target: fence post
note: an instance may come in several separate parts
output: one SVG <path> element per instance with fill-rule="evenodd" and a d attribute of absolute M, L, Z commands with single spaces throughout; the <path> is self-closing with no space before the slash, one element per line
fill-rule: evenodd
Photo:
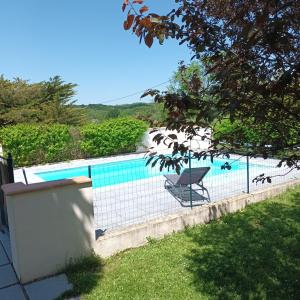
<path fill-rule="evenodd" d="M 92 177 L 91 172 L 91 167 L 89 164 L 88 169 L 88 176 L 91 180 Z"/>
<path fill-rule="evenodd" d="M 249 194 L 250 192 L 249 179 L 250 181 L 249 176 L 249 156 L 248 152 L 246 157 L 247 167 L 247 193 Z"/>
<path fill-rule="evenodd" d="M 12 154 L 10 153 L 8 153 L 7 162 L 8 173 L 8 177 L 9 183 L 14 183 L 14 176 L 13 165 L 13 161 Z"/>
<path fill-rule="evenodd" d="M 193 206 L 192 199 L 192 187 L 191 183 L 192 179 L 191 174 L 191 150 L 189 150 L 189 177 L 190 187 L 189 191 L 190 199 L 190 204 L 191 210 Z"/>
<path fill-rule="evenodd" d="M 26 185 L 28 185 L 28 182 L 25 169 L 23 168 L 22 170 L 24 178 Z"/>

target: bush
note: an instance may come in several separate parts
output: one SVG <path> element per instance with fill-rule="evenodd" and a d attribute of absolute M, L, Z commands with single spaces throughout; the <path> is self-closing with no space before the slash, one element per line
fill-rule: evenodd
<path fill-rule="evenodd" d="M 214 138 L 226 142 L 231 141 L 234 135 L 236 142 L 241 144 L 248 143 L 255 146 L 271 145 L 276 146 L 282 147 L 286 144 L 295 144 L 299 138 L 300 124 L 297 129 L 293 127 L 288 131 L 286 133 L 285 140 L 283 140 L 280 134 L 281 124 L 277 124 L 276 128 L 271 123 L 264 123 L 262 124 L 250 119 L 241 121 L 237 120 L 232 122 L 228 119 L 223 119 L 215 124 L 214 129 Z"/>
<path fill-rule="evenodd" d="M 15 166 L 27 166 L 35 164 L 48 163 L 60 161 L 68 158 L 68 152 L 67 150 L 72 141 L 72 138 L 69 131 L 69 127 L 66 125 L 37 125 L 22 124 L 18 125 L 5 127 L 0 130 L 0 139 L 5 153 L 12 152 Z"/>
<path fill-rule="evenodd" d="M 236 143 L 249 143 L 255 145 L 261 143 L 264 138 L 263 134 L 261 133 L 263 130 L 262 126 L 259 127 L 249 120 L 248 122 L 244 121 L 245 122 L 237 121 L 232 122 L 228 119 L 223 119 L 222 121 L 215 124 L 214 129 L 214 138 L 223 141 L 227 142 L 227 139 L 231 140 L 233 135 L 236 139 Z"/>
<path fill-rule="evenodd" d="M 131 152 L 135 151 L 137 144 L 141 139 L 147 128 L 147 125 L 142 121 L 131 118 L 118 118 L 114 119 L 108 120 L 100 124 L 93 124 L 84 126 L 81 130 L 82 141 L 81 146 L 82 151 L 89 157 L 94 157 L 112 155 L 114 154 Z"/>
<path fill-rule="evenodd" d="M 11 152 L 13 156 L 15 167 L 26 166 L 39 164 L 56 162 L 87 157 L 96 157 L 135 151 L 137 142 L 139 142 L 148 126 L 142 121 L 131 118 L 121 118 L 106 121 L 98 125 L 87 125 L 81 128 L 58 124 L 50 125 L 40 125 L 22 124 L 0 128 L 0 143 L 2 144 L 5 154 Z"/>

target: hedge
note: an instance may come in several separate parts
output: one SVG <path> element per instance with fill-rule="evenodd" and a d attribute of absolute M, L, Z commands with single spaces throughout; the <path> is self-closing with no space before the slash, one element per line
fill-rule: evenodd
<path fill-rule="evenodd" d="M 2 146 L 5 152 L 11 152 L 13 155 L 14 162 L 16 166 L 26 166 L 36 164 L 47 163 L 64 160 L 66 155 L 66 149 L 71 140 L 68 126 L 64 125 L 31 125 L 22 124 L 18 125 L 5 127 L 0 130 L 0 137 Z"/>
<path fill-rule="evenodd" d="M 87 125 L 83 127 L 72 127 L 65 125 L 58 124 L 44 125 L 36 125 L 22 124 L 0 128 L 0 141 L 6 155 L 10 151 L 13 156 L 15 166 L 29 166 L 39 164 L 50 163 L 86 157 L 92 157 L 105 156 L 122 153 L 135 151 L 137 144 L 142 137 L 148 127 L 144 122 L 130 118 L 121 118 L 106 121 L 98 125 Z"/>
<path fill-rule="evenodd" d="M 147 125 L 142 121 L 131 118 L 121 118 L 117 119 L 112 119 L 97 125 L 95 124 L 87 125 L 80 129 L 82 138 L 81 147 L 82 151 L 89 157 L 105 156 L 115 154 L 132 152 L 136 150 L 136 145 L 141 139 L 147 128 Z"/>
<path fill-rule="evenodd" d="M 249 119 L 242 122 L 237 120 L 232 123 L 229 119 L 225 119 L 215 124 L 214 129 L 214 138 L 227 142 L 231 140 L 233 135 L 238 143 L 248 143 L 254 145 L 258 145 L 271 144 L 277 141 L 279 145 L 283 142 L 279 132 L 277 132 L 273 125 L 269 123 L 258 123 L 253 120 Z M 285 139 L 290 144 L 296 143 L 299 135 L 300 126 L 297 128 L 293 128 L 289 130 L 286 134 Z M 278 127 L 280 129 L 280 123 Z"/>

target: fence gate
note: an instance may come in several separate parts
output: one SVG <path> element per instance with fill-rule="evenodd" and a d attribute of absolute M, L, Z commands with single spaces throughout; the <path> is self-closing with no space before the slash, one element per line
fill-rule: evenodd
<path fill-rule="evenodd" d="M 2 224 L 7 226 L 8 224 L 7 219 L 6 206 L 4 198 L 4 195 L 2 190 L 1 187 L 3 184 L 12 183 L 14 182 L 13 163 L 12 155 L 9 153 L 7 158 L 0 156 L 0 206 L 1 222 Z"/>

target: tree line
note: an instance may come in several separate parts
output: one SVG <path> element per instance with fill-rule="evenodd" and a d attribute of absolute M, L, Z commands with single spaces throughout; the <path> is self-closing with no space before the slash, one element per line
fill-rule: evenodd
<path fill-rule="evenodd" d="M 163 106 L 156 103 L 144 103 L 137 99 L 135 103 L 119 105 L 108 105 L 98 104 L 78 105 L 75 98 L 77 84 L 65 82 L 60 76 L 55 76 L 46 81 L 35 83 L 19 78 L 10 80 L 1 75 L 0 78 L 0 127 L 19 124 L 61 124 L 77 126 L 89 123 L 101 123 L 107 120 L 122 117 L 133 117 L 145 121 L 151 126 L 163 126 L 166 115 L 163 110 Z"/>

